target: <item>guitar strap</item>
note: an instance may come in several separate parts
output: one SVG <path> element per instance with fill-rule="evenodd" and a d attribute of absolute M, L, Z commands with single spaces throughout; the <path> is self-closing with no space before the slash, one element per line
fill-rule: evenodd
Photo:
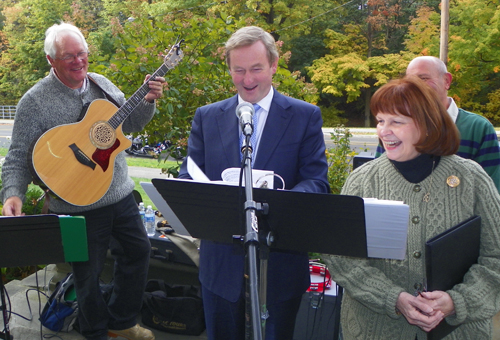
<path fill-rule="evenodd" d="M 88 79 L 100 89 L 108 101 L 109 101 L 119 108 L 121 107 L 113 98 L 113 97 L 106 92 L 88 73 L 87 75 Z M 82 120 L 84 117 L 87 111 L 90 104 L 91 103 L 86 103 L 88 104 L 85 104 L 81 111 L 80 115 L 77 120 L 78 122 Z"/>
<path fill-rule="evenodd" d="M 111 95 L 110 95 L 103 89 L 102 88 L 88 73 L 87 77 L 88 75 L 89 80 L 93 82 L 104 94 L 107 100 L 108 100 L 113 103 L 113 104 L 119 108 L 121 105 L 116 102 Z"/>

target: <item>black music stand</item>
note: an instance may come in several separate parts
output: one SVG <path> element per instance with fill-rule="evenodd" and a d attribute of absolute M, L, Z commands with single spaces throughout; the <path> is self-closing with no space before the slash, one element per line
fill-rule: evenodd
<path fill-rule="evenodd" d="M 275 249 L 322 253 L 367 258 L 367 247 L 364 208 L 364 202 L 362 198 L 354 196 L 308 193 L 254 188 L 254 202 L 265 203 L 269 206 L 268 214 L 260 218 L 268 225 L 275 241 L 269 247 Z M 152 183 L 193 237 L 217 242 L 234 243 L 233 235 L 242 235 L 242 210 L 237 200 L 242 189 L 236 186 L 208 183 L 200 183 L 187 180 L 153 179 Z"/>
<path fill-rule="evenodd" d="M 68 258 L 67 253 L 72 251 L 62 246 L 68 242 L 64 242 L 65 235 L 58 215 L 32 215 L 34 216 L 0 217 L 0 267 L 12 267 L 65 262 Z M 9 330 L 5 299 L 5 295 L 3 281 L 0 279 L 1 301 L 1 306 L 3 317 L 5 332 L 0 332 L 0 339 L 4 339 L 9 340 L 13 339 Z M 79 237 L 85 236 L 84 242 L 86 248 L 86 234 L 78 233 Z M 71 260 L 76 262 L 76 258 L 83 255 L 72 256 Z M 74 228 L 71 225 L 70 228 L 85 231 L 81 228 Z M 85 261 L 85 253 L 81 259 Z"/>

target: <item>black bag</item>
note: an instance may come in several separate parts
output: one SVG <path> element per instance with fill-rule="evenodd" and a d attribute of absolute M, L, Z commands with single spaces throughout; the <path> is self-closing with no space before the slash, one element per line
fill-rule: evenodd
<path fill-rule="evenodd" d="M 146 291 L 144 294 L 142 312 L 142 321 L 144 325 L 156 329 L 176 334 L 191 335 L 199 335 L 205 330 L 205 326 L 203 306 L 199 288 L 195 286 L 183 285 L 176 285 L 172 286 L 167 284 L 162 280 L 148 280 L 146 287 Z"/>
<path fill-rule="evenodd" d="M 40 316 L 40 320 L 43 326 L 55 332 L 69 332 L 72 330 L 77 319 L 78 311 L 78 305 L 74 291 L 73 273 L 69 273 L 64 279 L 57 283 L 56 287 L 46 303 Z"/>

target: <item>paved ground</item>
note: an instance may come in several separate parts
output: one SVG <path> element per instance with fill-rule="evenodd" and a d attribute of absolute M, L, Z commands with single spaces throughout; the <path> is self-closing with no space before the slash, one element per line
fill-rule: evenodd
<path fill-rule="evenodd" d="M 129 166 L 129 177 L 146 178 L 150 179 L 157 178 L 167 178 L 167 174 L 162 174 L 160 169 L 145 168 L 139 167 Z"/>
<path fill-rule="evenodd" d="M 42 291 L 48 292 L 49 285 L 53 289 L 54 283 L 65 277 L 66 273 L 64 266 L 58 268 L 54 265 L 49 265 L 47 271 L 42 270 L 21 281 L 15 281 L 9 282 L 6 286 L 10 301 L 8 309 L 18 314 L 12 314 L 9 324 L 10 332 L 15 340 L 26 340 L 41 339 L 42 335 L 47 337 L 55 333 L 41 326 L 39 319 L 40 311 L 43 307 L 46 301 L 46 297 L 42 294 L 39 295 L 34 288 L 39 286 Z M 187 336 L 172 334 L 157 330 L 151 330 L 155 333 L 156 340 L 207 340 L 206 336 L 204 332 L 199 336 Z M 84 340 L 84 337 L 75 331 L 67 333 L 58 333 L 56 339 L 69 340 Z M 0 331 L 4 328 L 4 322 L 0 317 Z M 122 338 L 115 338 L 118 340 L 124 339 Z M 139 317 L 138 322 L 141 321 Z"/>

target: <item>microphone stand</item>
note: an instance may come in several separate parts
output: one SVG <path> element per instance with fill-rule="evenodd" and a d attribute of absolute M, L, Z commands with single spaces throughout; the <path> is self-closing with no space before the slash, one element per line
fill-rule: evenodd
<path fill-rule="evenodd" d="M 244 166 L 245 188 L 246 200 L 244 205 L 246 217 L 246 226 L 244 240 L 244 244 L 247 251 L 246 262 L 248 270 L 248 290 L 250 302 L 250 312 L 251 328 L 253 336 L 253 340 L 262 340 L 265 333 L 265 320 L 267 316 L 265 301 L 267 284 L 263 270 L 267 268 L 267 259 L 263 265 L 261 259 L 261 279 L 260 292 L 261 290 L 260 300 L 263 311 L 262 318 L 259 307 L 259 289 L 257 269 L 257 249 L 259 245 L 258 224 L 256 211 L 262 209 L 260 204 L 256 203 L 253 199 L 253 191 L 252 168 L 251 162 L 253 150 L 250 141 L 250 134 L 247 134 L 244 139 L 242 147 Z"/>
<path fill-rule="evenodd" d="M 13 338 L 14 337 L 10 334 L 8 313 L 7 312 L 7 308 L 5 294 L 5 287 L 1 278 L 0 279 L 0 286 L 1 304 L 1 308 L 3 317 L 4 327 L 4 332 L 0 332 L 0 339 L 12 340 Z"/>

